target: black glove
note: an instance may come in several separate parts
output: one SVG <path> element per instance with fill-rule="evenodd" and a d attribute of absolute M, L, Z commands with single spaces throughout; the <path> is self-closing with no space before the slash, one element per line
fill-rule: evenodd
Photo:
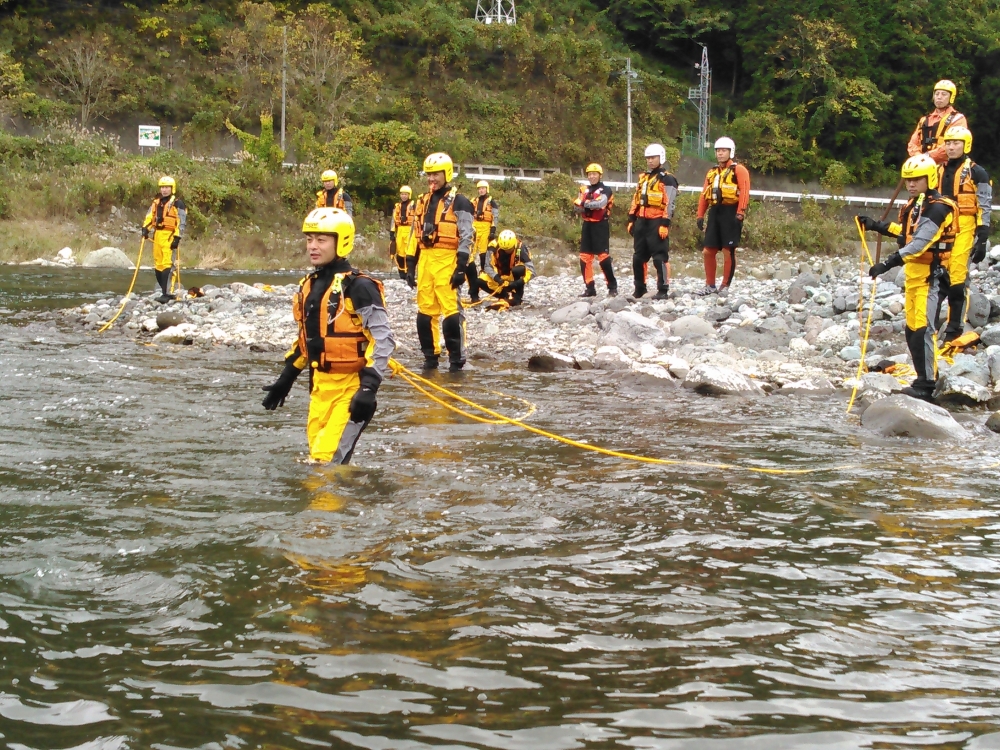
<path fill-rule="evenodd" d="M 175 235 L 172 240 L 170 245 L 171 250 L 175 250 L 178 248 L 181 241 L 181 237 Z"/>
<path fill-rule="evenodd" d="M 627 233 L 631 236 L 633 236 L 634 221 L 630 218 L 629 222 L 627 224 Z"/>
<path fill-rule="evenodd" d="M 349 407 L 350 419 L 352 422 L 364 424 L 371 420 L 375 413 L 377 407 L 376 390 L 364 385 L 362 385 L 355 393 L 351 400 Z"/>
<path fill-rule="evenodd" d="M 497 230 L 496 226 L 491 226 L 488 238 L 488 241 L 494 241 L 497 236 Z"/>
<path fill-rule="evenodd" d="M 874 279 L 881 275 L 890 269 L 886 262 L 879 262 L 870 267 L 868 272 L 870 277 Z"/>
<path fill-rule="evenodd" d="M 501 284 L 503 283 L 503 279 L 501 274 L 498 273 L 493 276 L 493 281 L 497 284 Z"/>
<path fill-rule="evenodd" d="M 856 215 L 857 222 L 866 232 L 869 228 L 869 224 L 874 222 L 872 218 L 865 215 Z"/>
<path fill-rule="evenodd" d="M 512 275 L 515 280 L 525 279 L 527 268 L 523 265 L 516 265 L 512 271 Z"/>
<path fill-rule="evenodd" d="M 150 235 L 149 234 L 149 228 L 144 226 L 141 231 L 142 237 L 145 239 L 149 239 Z"/>
<path fill-rule="evenodd" d="M 457 266 L 452 276 L 450 284 L 453 289 L 458 289 L 466 280 L 466 267 L 470 258 L 467 253 L 461 253 L 457 255 Z"/>
<path fill-rule="evenodd" d="M 704 217 L 698 217 L 696 223 L 697 227 L 699 231 L 704 231 L 704 227 L 705 223 Z"/>
<path fill-rule="evenodd" d="M 272 411 L 281 406 L 282 406 L 301 370 L 295 367 L 290 363 L 287 362 L 279 378 L 271 385 L 261 388 L 268 394 L 261 403 L 266 410 Z"/>
<path fill-rule="evenodd" d="M 396 238 L 394 237 L 390 239 L 389 248 L 389 255 L 392 259 L 397 253 L 397 247 Z"/>
<path fill-rule="evenodd" d="M 409 268 L 406 272 L 406 277 L 405 279 L 406 283 L 410 289 L 415 289 L 417 285 L 416 281 L 415 272 L 415 268 Z"/>
<path fill-rule="evenodd" d="M 981 226 L 976 228 L 976 239 L 971 259 L 973 263 L 980 263 L 986 258 L 990 228 L 987 226 Z"/>

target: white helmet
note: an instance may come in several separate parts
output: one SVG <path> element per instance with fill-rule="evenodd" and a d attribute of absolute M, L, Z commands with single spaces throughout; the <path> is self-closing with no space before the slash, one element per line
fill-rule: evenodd
<path fill-rule="evenodd" d="M 653 143 L 646 147 L 644 157 L 657 156 L 660 158 L 661 165 L 666 163 L 666 154 L 664 146 L 658 143 Z"/>
<path fill-rule="evenodd" d="M 730 149 L 730 158 L 735 158 L 735 143 L 730 137 L 722 137 L 717 140 L 714 145 L 714 149 Z"/>

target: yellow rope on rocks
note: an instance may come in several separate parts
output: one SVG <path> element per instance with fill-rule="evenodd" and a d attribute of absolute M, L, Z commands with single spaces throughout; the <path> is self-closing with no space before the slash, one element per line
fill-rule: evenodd
<path fill-rule="evenodd" d="M 112 318 L 98 330 L 98 333 L 102 333 L 111 327 L 112 325 L 122 313 L 130 298 L 131 293 L 135 285 L 140 267 L 140 263 L 145 243 L 145 238 L 141 238 L 139 253 L 136 260 L 134 273 L 128 290 L 122 301 L 118 310 Z"/>

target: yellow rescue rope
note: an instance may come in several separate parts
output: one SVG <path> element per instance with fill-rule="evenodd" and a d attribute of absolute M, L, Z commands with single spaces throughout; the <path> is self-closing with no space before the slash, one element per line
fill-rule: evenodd
<path fill-rule="evenodd" d="M 863 335 L 861 339 L 861 355 L 850 400 L 846 410 L 849 414 L 855 402 L 865 364 L 865 358 L 870 334 L 873 311 L 876 296 L 877 282 L 873 280 L 868 308 L 867 318 Z M 861 315 L 864 293 L 865 261 L 870 265 L 875 265 L 866 241 L 865 231 L 859 220 L 855 216 L 855 222 L 859 232 L 862 249 L 862 253 L 859 265 L 859 284 L 860 290 L 858 307 L 859 321 Z"/>
<path fill-rule="evenodd" d="M 140 267 L 141 260 L 145 242 L 145 238 L 141 238 L 139 253 L 136 260 L 134 273 L 128 290 L 122 301 L 118 310 L 112 318 L 98 330 L 98 333 L 102 333 L 112 326 L 112 325 L 122 313 L 127 303 L 130 299 L 130 296 L 136 282 Z"/>
<path fill-rule="evenodd" d="M 416 374 L 392 358 L 389 365 L 393 374 L 398 376 L 436 403 L 459 413 L 468 414 L 426 390 L 428 388 L 435 390 L 451 399 L 493 418 L 493 422 L 513 425 L 533 434 L 583 450 L 628 460 L 652 464 L 678 466 L 687 466 L 706 469 L 727 470 L 741 469 L 755 473 L 775 475 L 802 475 L 825 471 L 839 471 L 858 468 L 852 465 L 842 465 L 822 468 L 784 469 L 743 466 L 730 464 L 656 458 L 607 449 L 584 442 L 572 439 L 526 424 L 522 421 L 525 417 L 515 419 L 499 413 L 463 397 L 451 390 L 439 385 Z M 487 421 L 479 416 L 477 421 Z"/>

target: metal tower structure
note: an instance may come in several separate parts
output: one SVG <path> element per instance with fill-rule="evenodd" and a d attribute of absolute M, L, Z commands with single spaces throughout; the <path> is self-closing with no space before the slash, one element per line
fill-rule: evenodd
<path fill-rule="evenodd" d="M 698 137 L 697 148 L 699 155 L 703 155 L 710 146 L 708 141 L 709 135 L 711 92 L 711 70 L 709 64 L 707 47 L 703 46 L 701 63 L 695 66 L 700 72 L 699 87 L 689 88 L 688 98 L 694 103 L 699 115 Z"/>
<path fill-rule="evenodd" d="M 632 110 L 631 97 L 633 81 L 638 82 L 638 73 L 634 71 L 631 65 L 631 59 L 630 57 L 626 59 L 625 69 L 620 73 L 626 78 L 627 96 L 627 171 L 626 182 L 631 183 L 633 171 L 632 150 Z"/>
<path fill-rule="evenodd" d="M 488 5 L 484 5 L 484 0 L 477 0 L 477 5 L 475 17 L 476 20 L 488 25 L 493 24 L 497 24 L 516 25 L 516 10 L 514 0 L 485 0 Z"/>

